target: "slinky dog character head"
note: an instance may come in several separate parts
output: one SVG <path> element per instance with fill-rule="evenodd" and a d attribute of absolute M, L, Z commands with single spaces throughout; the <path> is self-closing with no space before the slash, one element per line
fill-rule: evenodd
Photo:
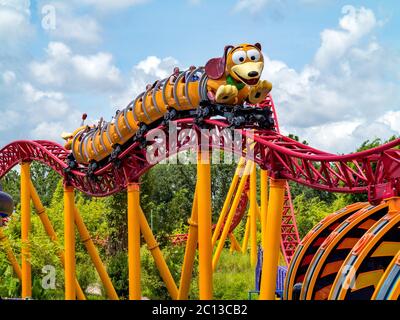
<path fill-rule="evenodd" d="M 209 78 L 215 80 L 220 79 L 229 75 L 237 81 L 252 86 L 256 85 L 260 78 L 264 65 L 264 59 L 261 50 L 261 45 L 257 43 L 253 45 L 249 44 L 242 44 L 235 47 L 230 45 L 225 47 L 223 56 L 220 58 L 214 58 L 208 61 L 205 67 L 205 71 Z"/>

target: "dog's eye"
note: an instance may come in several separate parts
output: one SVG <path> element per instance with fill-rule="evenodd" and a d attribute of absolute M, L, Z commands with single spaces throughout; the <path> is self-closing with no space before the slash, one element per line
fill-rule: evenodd
<path fill-rule="evenodd" d="M 247 55 L 250 60 L 256 62 L 260 60 L 260 53 L 259 51 L 255 49 L 250 49 L 252 50 L 247 51 Z"/>
<path fill-rule="evenodd" d="M 246 52 L 242 50 L 241 50 L 234 52 L 232 56 L 232 60 L 235 64 L 239 64 L 243 63 L 246 59 Z"/>

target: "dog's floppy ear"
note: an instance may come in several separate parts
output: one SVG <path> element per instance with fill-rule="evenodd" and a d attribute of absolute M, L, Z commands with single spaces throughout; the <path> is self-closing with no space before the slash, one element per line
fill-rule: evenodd
<path fill-rule="evenodd" d="M 256 43 L 253 45 L 261 51 L 262 49 L 262 47 L 260 43 Z"/>
<path fill-rule="evenodd" d="M 205 66 L 205 71 L 208 77 L 215 80 L 220 78 L 224 75 L 225 71 L 226 63 L 226 58 L 229 50 L 235 47 L 231 46 L 233 45 L 231 45 L 225 46 L 223 56 L 220 58 L 214 58 L 209 60 Z"/>

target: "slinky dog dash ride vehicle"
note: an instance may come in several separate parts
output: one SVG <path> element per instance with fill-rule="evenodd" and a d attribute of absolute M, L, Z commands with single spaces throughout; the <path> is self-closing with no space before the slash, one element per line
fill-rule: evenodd
<path fill-rule="evenodd" d="M 273 127 L 273 122 L 270 110 L 254 107 L 259 103 L 263 101 L 272 89 L 272 83 L 260 79 L 264 66 L 264 60 L 261 50 L 261 45 L 257 43 L 253 45 L 244 44 L 236 46 L 226 46 L 222 57 L 210 59 L 204 67 L 193 67 L 181 73 L 177 67 L 171 76 L 147 86 L 146 90 L 140 94 L 122 111 L 118 111 L 111 122 L 105 122 L 101 120 L 97 126 L 82 126 L 70 134 L 63 134 L 63 138 L 67 141 L 65 147 L 72 151 L 71 158 L 71 163 L 89 164 L 95 169 L 99 163 L 111 155 L 118 154 L 131 138 L 137 139 L 150 129 L 162 123 L 182 117 L 189 116 L 199 118 L 219 115 L 224 117 L 235 127 L 246 125 L 253 125 L 268 129 Z"/>

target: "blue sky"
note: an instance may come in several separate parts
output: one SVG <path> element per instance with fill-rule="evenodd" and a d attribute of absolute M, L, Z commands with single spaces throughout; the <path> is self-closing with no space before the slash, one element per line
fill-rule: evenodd
<path fill-rule="evenodd" d="M 400 132 L 400 2 L 393 0 L 370 1 L 300 0 L 176 0 L 172 1 L 150 0 L 73 0 L 66 1 L 27 0 L 0 0 L 0 146 L 15 139 L 58 139 L 61 131 L 71 131 L 80 121 L 80 115 L 87 111 L 92 122 L 103 116 L 108 120 L 116 109 L 123 107 L 150 82 L 169 73 L 174 66 L 204 65 L 209 58 L 221 55 L 224 45 L 245 42 L 262 42 L 266 63 L 263 76 L 274 83 L 273 95 L 284 132 L 296 133 L 316 147 L 333 152 L 350 152 L 363 141 L 377 136 L 385 138 Z"/>

